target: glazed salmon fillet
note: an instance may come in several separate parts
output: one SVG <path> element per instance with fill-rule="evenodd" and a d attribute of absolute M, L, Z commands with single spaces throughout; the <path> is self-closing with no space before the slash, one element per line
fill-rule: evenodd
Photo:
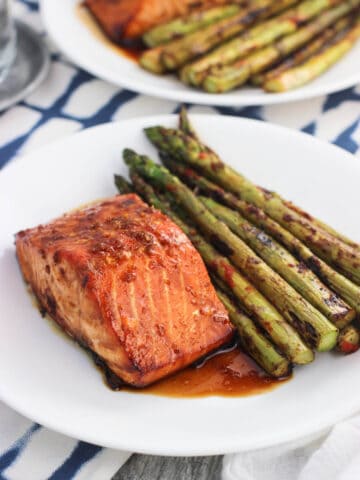
<path fill-rule="evenodd" d="M 19 232 L 16 236 L 17 257 L 24 277 L 31 287 L 41 306 L 68 334 L 97 354 L 110 370 L 127 383 L 139 387 L 147 385 L 188 365 L 231 339 L 233 332 L 226 310 L 218 299 L 201 258 L 187 237 L 169 218 L 146 204 L 135 194 L 119 195 L 65 215 L 47 224 Z"/>
<path fill-rule="evenodd" d="M 120 42 L 125 39 L 133 39 L 142 35 L 148 30 L 156 25 L 166 22 L 178 16 L 186 15 L 194 9 L 205 8 L 220 4 L 229 3 L 229 0 L 85 0 L 85 4 L 94 16 L 104 31 L 113 41 Z"/>

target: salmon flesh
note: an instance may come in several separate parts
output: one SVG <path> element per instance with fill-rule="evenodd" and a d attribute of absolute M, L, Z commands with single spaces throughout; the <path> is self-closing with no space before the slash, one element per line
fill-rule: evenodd
<path fill-rule="evenodd" d="M 234 331 L 224 307 L 217 297 L 201 258 L 187 237 L 168 217 L 146 204 L 134 193 L 113 197 L 65 215 L 47 224 L 19 232 L 16 236 L 17 257 L 24 277 L 31 287 L 41 306 L 69 335 L 98 355 L 111 371 L 127 383 L 139 387 L 145 386 L 188 365 L 230 340 Z"/>

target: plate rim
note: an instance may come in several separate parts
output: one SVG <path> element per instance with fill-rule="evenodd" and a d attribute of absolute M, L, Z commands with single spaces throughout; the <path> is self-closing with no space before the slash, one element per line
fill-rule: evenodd
<path fill-rule="evenodd" d="M 341 91 L 356 85 L 360 82 L 360 70 L 356 73 L 344 79 L 324 85 L 313 86 L 310 90 L 307 85 L 284 93 L 269 93 L 260 96 L 256 94 L 244 96 L 237 96 L 236 91 L 225 94 L 211 94 L 186 88 L 182 90 L 165 90 L 159 86 L 152 86 L 151 82 L 147 83 L 141 80 L 127 80 L 119 77 L 108 69 L 102 72 L 97 68 L 95 63 L 90 61 L 85 60 L 78 55 L 76 49 L 65 48 L 61 40 L 63 37 L 56 29 L 54 24 L 51 20 L 51 11 L 50 4 L 55 0 L 40 0 L 40 13 L 47 32 L 50 37 L 60 50 L 68 56 L 74 64 L 81 67 L 95 76 L 122 88 L 141 94 L 177 102 L 184 102 L 202 105 L 225 107 L 235 107 L 258 106 L 273 105 L 311 99 L 312 98 L 322 96 Z M 124 61 L 131 61 L 124 57 Z"/>
<path fill-rule="evenodd" d="M 166 451 L 156 447 L 152 448 L 138 441 L 134 443 L 129 442 L 123 443 L 114 440 L 110 441 L 101 441 L 101 446 L 128 451 L 135 451 L 140 453 L 170 456 L 183 456 L 214 455 L 253 450 L 282 444 L 319 434 L 336 423 L 354 414 L 359 408 L 359 400 L 354 400 L 345 412 L 341 407 L 337 410 L 336 415 L 332 415 L 333 411 L 329 411 L 328 415 L 315 424 L 309 420 L 300 437 L 293 432 L 284 439 L 279 433 L 264 435 L 261 440 L 257 440 L 247 445 L 234 446 L 226 445 L 221 449 L 213 446 L 199 447 L 190 451 L 181 450 L 177 447 L 173 448 L 169 444 Z M 126 123 L 135 124 L 145 122 L 163 122 L 172 121 L 178 117 L 175 113 L 166 115 L 146 116 L 106 123 L 83 130 L 69 135 L 22 155 L 7 164 L 0 173 L 0 179 L 14 168 L 17 169 L 21 168 L 21 163 L 29 157 L 35 156 L 75 138 L 91 134 L 94 129 L 98 130 L 112 128 L 116 129 L 122 124 Z M 285 134 L 289 134 L 300 137 L 307 142 L 319 144 L 323 147 L 337 150 L 350 161 L 356 164 L 354 155 L 339 147 L 324 141 L 304 132 L 259 120 L 233 116 L 223 116 L 215 114 L 189 114 L 194 118 L 200 118 L 204 121 L 208 117 L 219 117 L 230 122 L 248 123 L 253 125 L 257 125 L 270 130 L 274 129 Z M 0 399 L 26 417 L 62 434 L 74 437 L 74 430 L 62 424 L 60 429 L 55 419 L 48 419 L 44 421 L 41 415 L 29 414 L 20 401 L 9 400 L 0 383 Z M 76 438 L 90 443 L 99 444 L 96 437 L 96 432 L 90 433 L 84 434 L 76 433 Z M 193 401 L 198 399 L 190 399 Z"/>

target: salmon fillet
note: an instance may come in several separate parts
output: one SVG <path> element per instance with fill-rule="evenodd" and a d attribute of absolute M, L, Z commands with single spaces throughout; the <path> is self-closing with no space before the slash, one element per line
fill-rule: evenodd
<path fill-rule="evenodd" d="M 65 215 L 47 224 L 19 232 L 16 236 L 17 257 L 25 280 L 29 283 L 42 308 L 70 335 L 97 354 L 114 373 L 127 383 L 142 387 L 184 367 L 231 339 L 233 332 L 226 310 L 218 299 L 201 258 L 187 237 L 168 217 L 147 205 L 135 194 L 116 196 L 91 206 Z"/>
<path fill-rule="evenodd" d="M 133 39 L 142 35 L 148 30 L 156 25 L 166 22 L 176 17 L 185 15 L 195 9 L 210 7 L 219 4 L 230 3 L 229 0 L 85 0 L 84 4 L 87 6 L 107 35 L 114 41 L 118 43 L 127 39 Z"/>

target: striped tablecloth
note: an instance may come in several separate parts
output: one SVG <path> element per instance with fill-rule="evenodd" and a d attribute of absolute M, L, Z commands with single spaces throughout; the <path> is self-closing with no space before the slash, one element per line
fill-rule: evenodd
<path fill-rule="evenodd" d="M 52 54 L 52 62 L 49 76 L 39 89 L 22 102 L 0 114 L 0 168 L 17 156 L 87 127 L 110 121 L 121 121 L 132 117 L 177 112 L 180 106 L 175 102 L 142 96 L 107 83 L 78 68 L 65 58 L 46 37 L 38 11 L 38 2 L 33 0 L 16 0 L 14 4 L 15 14 L 45 36 Z M 87 444 L 52 432 L 20 416 L 0 402 L 0 480 L 17 480 L 110 479 L 126 459 L 127 454 Z M 268 121 L 301 130 L 326 141 L 333 143 L 360 157 L 360 85 L 353 88 L 328 96 L 319 97 L 301 102 L 274 106 L 237 108 L 208 107 L 189 105 L 190 112 L 234 115 Z"/>

